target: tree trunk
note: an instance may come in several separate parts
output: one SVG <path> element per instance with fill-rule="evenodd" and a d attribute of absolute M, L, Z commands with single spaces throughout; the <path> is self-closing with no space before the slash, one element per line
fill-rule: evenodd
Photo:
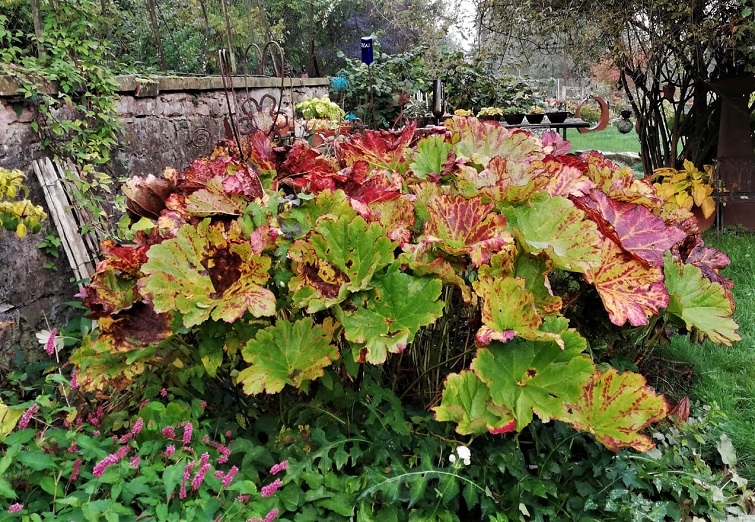
<path fill-rule="evenodd" d="M 145 0 L 150 19 L 151 27 L 156 44 L 160 63 L 161 71 L 166 72 L 167 70 L 167 64 L 163 47 L 162 40 L 160 35 L 154 0 Z"/>

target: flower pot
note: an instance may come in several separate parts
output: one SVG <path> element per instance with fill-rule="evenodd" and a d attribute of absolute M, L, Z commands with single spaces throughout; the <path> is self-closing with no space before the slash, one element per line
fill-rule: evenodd
<path fill-rule="evenodd" d="M 555 111 L 546 113 L 546 115 L 548 118 L 549 122 L 557 124 L 566 122 L 565 121 L 568 117 L 570 113 L 566 111 Z"/>
<path fill-rule="evenodd" d="M 514 113 L 510 114 L 504 114 L 503 117 L 508 125 L 517 125 L 521 124 L 524 119 L 525 115 L 522 113 Z"/>
<path fill-rule="evenodd" d="M 527 114 L 526 117 L 528 123 L 533 124 L 538 124 L 542 123 L 543 120 L 545 115 L 542 113 L 539 113 L 535 114 Z"/>
<path fill-rule="evenodd" d="M 484 121 L 500 121 L 502 116 L 498 115 L 481 115 L 483 116 L 478 116 L 478 119 Z"/>

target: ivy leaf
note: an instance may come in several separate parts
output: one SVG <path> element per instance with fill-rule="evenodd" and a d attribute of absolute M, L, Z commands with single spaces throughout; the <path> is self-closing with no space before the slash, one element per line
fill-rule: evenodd
<path fill-rule="evenodd" d="M 532 197 L 527 205 L 505 209 L 505 214 L 511 225 L 520 232 L 521 241 L 531 254 L 543 253 L 551 259 L 556 267 L 570 271 L 583 273 L 590 269 L 601 265 L 601 247 L 602 239 L 594 222 L 585 218 L 585 213 L 576 208 L 570 200 L 562 197 L 551 197 L 543 192 Z"/>
<path fill-rule="evenodd" d="M 727 297 L 725 290 L 722 286 L 704 278 L 700 269 L 693 265 L 679 263 L 673 260 L 671 253 L 664 256 L 666 284 L 670 297 L 668 307 L 668 312 L 681 319 L 688 329 L 696 329 L 715 343 L 720 343 L 730 346 L 733 342 L 742 340 L 736 332 L 739 326 L 732 318 L 734 307 L 731 301 Z"/>
<path fill-rule="evenodd" d="M 351 219 L 345 216 L 335 221 L 321 221 L 306 240 L 297 240 L 289 250 L 295 275 L 288 284 L 296 304 L 311 313 L 325 309 L 346 299 L 350 293 L 367 289 L 374 274 L 394 261 L 394 250 L 396 246 L 386 235 L 386 231 L 377 223 L 367 223 L 360 215 Z"/>
<path fill-rule="evenodd" d="M 458 374 L 450 374 L 446 379 L 441 404 L 433 408 L 436 421 L 449 421 L 457 423 L 456 432 L 462 435 L 475 435 L 487 432 L 496 433 L 505 433 L 513 430 L 516 426 L 516 421 L 510 411 L 503 407 L 497 406 L 491 402 L 490 392 L 486 384 L 481 381 L 472 371 L 466 370 Z"/>
<path fill-rule="evenodd" d="M 356 360 L 376 364 L 384 363 L 388 353 L 399 353 L 405 349 L 420 328 L 431 324 L 443 314 L 444 303 L 439 299 L 442 286 L 441 281 L 435 278 L 417 277 L 397 271 L 390 271 L 388 274 L 374 280 L 375 292 L 352 312 L 349 307 L 337 307 L 335 311 L 339 321 L 343 324 L 346 338 L 351 341 Z"/>
<path fill-rule="evenodd" d="M 539 342 L 516 339 L 504 345 L 497 343 L 479 350 L 471 365 L 472 371 L 488 386 L 493 403 L 510 409 L 516 420 L 516 430 L 520 431 L 531 422 L 534 413 L 545 422 L 554 419 L 563 420 L 567 414 L 566 404 L 575 402 L 581 394 L 583 385 L 588 382 L 595 369 L 591 359 L 582 353 L 587 343 L 573 330 L 569 335 L 560 334 L 567 341 L 563 350 L 554 342 Z"/>
<path fill-rule="evenodd" d="M 432 198 L 427 204 L 428 220 L 425 224 L 424 231 L 429 238 L 436 238 L 440 241 L 435 245 L 453 256 L 468 254 L 476 267 L 490 259 L 491 255 L 500 250 L 507 244 L 513 243 L 513 238 L 506 229 L 506 219 L 501 215 L 492 211 L 494 204 L 484 204 L 478 196 L 470 199 L 461 196 L 440 194 Z"/>
<path fill-rule="evenodd" d="M 322 376 L 326 367 L 339 357 L 338 348 L 332 344 L 332 337 L 325 327 L 315 324 L 312 318 L 306 317 L 293 323 L 281 319 L 275 325 L 259 331 L 254 339 L 250 340 L 242 351 L 242 357 L 252 365 L 241 371 L 237 377 L 246 394 L 258 394 L 264 391 L 269 394 L 279 393 L 286 384 L 299 388 L 305 387 L 310 382 Z"/>
<path fill-rule="evenodd" d="M 140 282 L 145 293 L 151 297 L 155 312 L 166 312 L 176 310 L 183 315 L 183 323 L 186 328 L 202 323 L 210 318 L 232 322 L 249 310 L 255 317 L 270 316 L 275 313 L 275 296 L 262 285 L 269 279 L 270 257 L 254 255 L 250 242 L 243 237 L 237 221 L 226 231 L 223 222 L 211 224 L 208 218 L 195 226 L 187 224 L 180 228 L 175 238 L 153 246 L 148 253 L 149 260 L 142 267 L 145 276 Z"/>
<path fill-rule="evenodd" d="M 432 174 L 440 176 L 443 170 L 443 166 L 448 159 L 449 154 L 451 150 L 451 145 L 446 141 L 445 136 L 428 136 L 417 143 L 416 151 L 411 156 L 411 161 L 410 168 L 416 178 L 423 180 Z"/>
<path fill-rule="evenodd" d="M 23 414 L 25 410 L 6 406 L 0 398 L 0 443 L 4 440 L 6 436 L 10 434 Z"/>
<path fill-rule="evenodd" d="M 596 288 L 613 324 L 623 326 L 627 321 L 634 326 L 648 325 L 648 317 L 656 314 L 668 305 L 669 297 L 663 282 L 663 274 L 660 268 L 647 267 L 628 255 L 612 241 L 606 240 L 604 246 L 603 262 L 600 267 L 585 274 L 585 279 Z"/>
<path fill-rule="evenodd" d="M 669 407 L 663 396 L 658 395 L 647 385 L 644 376 L 630 372 L 626 372 L 620 375 L 614 367 L 603 373 L 597 371 L 586 385 L 579 400 L 571 405 L 571 411 L 566 421 L 576 429 L 590 433 L 609 450 L 616 452 L 622 447 L 631 447 L 639 451 L 649 451 L 654 445 L 651 438 L 638 432 L 651 424 L 665 418 Z"/>

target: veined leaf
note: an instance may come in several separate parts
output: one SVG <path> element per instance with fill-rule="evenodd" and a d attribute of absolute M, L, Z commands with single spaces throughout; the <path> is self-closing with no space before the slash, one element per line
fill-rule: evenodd
<path fill-rule="evenodd" d="M 587 174 L 604 193 L 614 200 L 639 204 L 652 208 L 657 208 L 661 206 L 664 200 L 658 196 L 655 189 L 648 179 L 636 179 L 633 170 L 629 167 L 621 167 L 598 152 L 590 151 L 579 156 L 587 163 Z"/>
<path fill-rule="evenodd" d="M 424 231 L 427 236 L 439 239 L 438 247 L 452 255 L 469 254 L 474 265 L 478 266 L 490 259 L 491 255 L 500 250 L 507 244 L 513 243 L 513 238 L 506 229 L 506 221 L 503 216 L 492 211 L 494 205 L 482 203 L 479 197 L 468 199 L 462 196 L 437 195 L 428 202 L 427 208 L 429 219 L 425 224 Z"/>
<path fill-rule="evenodd" d="M 512 130 L 499 126 L 491 126 L 475 118 L 454 117 L 444 123 L 452 133 L 458 135 L 458 141 L 454 143 L 454 150 L 458 158 L 467 158 L 480 166 L 486 166 L 492 158 L 499 156 L 503 158 L 512 166 L 519 164 L 526 165 L 530 161 L 545 156 L 540 142 L 527 132 Z"/>
<path fill-rule="evenodd" d="M 556 267 L 575 272 L 584 272 L 601 264 L 601 247 L 602 239 L 594 222 L 586 218 L 584 212 L 576 208 L 570 200 L 562 197 L 550 197 L 546 194 L 542 193 L 532 198 L 528 205 L 506 208 L 505 214 L 511 225 L 520 231 L 522 244 L 533 254 L 543 253 L 551 259 Z"/>
<path fill-rule="evenodd" d="M 245 361 L 250 362 L 251 366 L 241 371 L 237 377 L 246 394 L 258 394 L 264 391 L 270 395 L 281 391 L 286 384 L 299 388 L 306 386 L 310 382 L 322 376 L 326 367 L 339 357 L 338 348 L 331 343 L 332 337 L 326 328 L 317 324 L 308 316 L 293 323 L 283 320 L 278 320 L 275 326 L 268 327 L 258 332 L 254 339 L 249 341 L 242 352 Z"/>
<path fill-rule="evenodd" d="M 416 150 L 411 156 L 411 161 L 410 168 L 415 177 L 419 179 L 426 179 L 429 175 L 434 174 L 440 176 L 443 170 L 443 166 L 447 160 L 452 147 L 446 140 L 444 136 L 430 136 L 420 140 L 417 144 Z"/>
<path fill-rule="evenodd" d="M 520 431 L 531 422 L 534 413 L 545 422 L 554 419 L 563 420 L 567 414 L 566 404 L 575 402 L 581 394 L 583 385 L 587 383 L 596 369 L 590 358 L 582 352 L 587 344 L 574 332 L 570 335 L 561 334 L 567 342 L 563 349 L 553 342 L 537 342 L 517 339 L 504 345 L 496 343 L 479 350 L 471 365 L 472 370 L 488 386 L 493 403 L 510 408 L 516 420 L 516 430 Z"/>
<path fill-rule="evenodd" d="M 663 253 L 685 238 L 688 234 L 674 226 L 667 226 L 662 219 L 652 214 L 648 208 L 632 203 L 624 203 L 610 199 L 602 191 L 592 190 L 588 197 L 581 198 L 578 202 L 595 220 L 603 233 L 617 241 L 624 249 L 643 263 L 655 267 L 661 267 L 663 263 Z"/>
<path fill-rule="evenodd" d="M 663 282 L 663 274 L 660 268 L 646 267 L 623 251 L 612 241 L 606 240 L 604 245 L 603 264 L 595 270 L 589 270 L 585 275 L 585 279 L 595 286 L 608 313 L 611 322 L 619 326 L 624 325 L 627 321 L 634 326 L 648 325 L 648 318 L 667 306 L 669 297 Z"/>
<path fill-rule="evenodd" d="M 566 164 L 553 157 L 547 157 L 542 163 L 542 167 L 547 173 L 547 182 L 543 189 L 553 197 L 557 196 L 570 197 L 579 197 L 587 195 L 591 190 L 595 188 L 595 183 L 579 168 L 573 165 Z"/>
<path fill-rule="evenodd" d="M 223 215 L 238 216 L 243 214 L 243 210 L 249 204 L 250 200 L 227 192 L 224 186 L 223 178 L 217 177 L 207 181 L 206 188 L 195 191 L 186 198 L 186 210 L 193 215 L 201 217 L 216 215 Z"/>
<path fill-rule="evenodd" d="M 668 306 L 668 312 L 681 319 L 688 329 L 696 329 L 715 343 L 720 343 L 730 346 L 733 342 L 742 340 L 736 332 L 738 325 L 732 318 L 734 307 L 728 298 L 723 287 L 703 277 L 701 270 L 695 266 L 674 261 L 671 255 L 667 254 L 664 258 L 665 266 L 666 285 L 670 298 Z"/>
<path fill-rule="evenodd" d="M 10 434 L 25 411 L 22 409 L 6 406 L 0 398 L 0 443 L 4 440 L 6 436 Z"/>
<path fill-rule="evenodd" d="M 369 208 L 372 218 L 381 224 L 381 225 L 387 232 L 388 237 L 393 241 L 402 244 L 410 242 L 412 238 L 412 230 L 415 224 L 414 201 L 415 197 L 410 195 L 402 194 L 400 197 L 386 201 L 373 202 L 369 204 Z"/>
<path fill-rule="evenodd" d="M 384 363 L 388 353 L 399 353 L 405 349 L 420 328 L 431 324 L 442 315 L 444 304 L 439 298 L 442 287 L 441 281 L 435 278 L 417 277 L 393 270 L 386 275 L 374 280 L 375 292 L 352 312 L 339 306 L 335 309 L 337 317 L 344 327 L 346 337 L 352 344 L 356 360 L 376 364 Z"/>
<path fill-rule="evenodd" d="M 182 314 L 184 327 L 196 326 L 210 318 L 232 322 L 248 311 L 257 317 L 274 315 L 275 311 L 275 296 L 263 286 L 269 279 L 270 257 L 254 255 L 250 242 L 244 239 L 237 222 L 233 223 L 227 232 L 222 222 L 211 224 L 208 218 L 195 227 L 187 224 L 181 227 L 175 237 L 151 248 L 148 254 L 149 260 L 142 268 L 145 276 L 140 282 L 145 293 L 151 296 L 155 311 L 164 312 L 176 310 Z"/>
<path fill-rule="evenodd" d="M 576 429 L 594 434 L 595 438 L 610 450 L 616 452 L 622 447 L 631 447 L 639 451 L 646 451 L 653 448 L 654 444 L 651 438 L 639 432 L 651 424 L 664 419 L 669 408 L 666 400 L 647 386 L 645 377 L 628 371 L 620 375 L 614 367 L 603 373 L 597 371 L 585 386 L 584 391 L 578 402 L 571 404 L 571 411 L 566 421 Z"/>
<path fill-rule="evenodd" d="M 349 167 L 358 161 L 365 161 L 373 168 L 385 168 L 392 172 L 405 173 L 408 166 L 407 152 L 415 130 L 414 126 L 409 125 L 400 131 L 370 130 L 365 131 L 364 135 L 355 135 L 348 141 L 341 144 L 336 151 L 339 161 Z"/>
<path fill-rule="evenodd" d="M 344 216 L 336 221 L 321 221 L 306 239 L 297 240 L 289 251 L 295 273 L 289 284 L 296 304 L 311 313 L 325 309 L 346 299 L 349 294 L 369 288 L 374 273 L 394 261 L 393 252 L 396 246 L 386 235 L 386 231 L 377 223 L 367 223 L 362 217 L 358 216 L 352 219 Z"/>
<path fill-rule="evenodd" d="M 506 342 L 517 336 L 529 339 L 547 340 L 563 344 L 558 334 L 551 332 L 545 332 L 538 330 L 543 320 L 535 306 L 534 295 L 525 289 L 525 279 L 508 277 L 491 277 L 478 280 L 474 285 L 475 290 L 482 301 L 481 319 L 483 324 L 476 334 L 476 341 L 484 346 L 494 341 Z"/>
<path fill-rule="evenodd" d="M 513 430 L 516 426 L 516 421 L 510 411 L 504 406 L 498 406 L 492 403 L 488 387 L 472 371 L 466 370 L 458 374 L 450 374 L 446 379 L 441 404 L 433 408 L 436 421 L 449 421 L 457 423 L 456 432 L 462 435 L 474 435 L 487 432 L 496 433 L 504 433 Z"/>

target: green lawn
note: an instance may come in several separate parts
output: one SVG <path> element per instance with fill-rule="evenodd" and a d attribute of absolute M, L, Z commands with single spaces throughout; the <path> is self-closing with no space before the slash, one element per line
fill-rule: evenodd
<path fill-rule="evenodd" d="M 706 243 L 726 252 L 731 259 L 731 265 L 723 272 L 725 276 L 733 280 L 736 309 L 735 318 L 740 326 L 739 333 L 743 340 L 731 347 L 713 345 L 708 342 L 701 345 L 692 344 L 684 337 L 675 338 L 664 351 L 663 357 L 693 364 L 693 385 L 689 396 L 707 404 L 717 403 L 728 417 L 727 432 L 734 442 L 739 458 L 739 471 L 750 480 L 755 480 L 755 234 L 727 232 L 718 236 L 710 231 L 705 237 Z"/>
<path fill-rule="evenodd" d="M 571 142 L 573 150 L 597 150 L 603 152 L 629 152 L 640 153 L 640 147 L 638 136 L 634 131 L 627 134 L 620 134 L 615 126 L 609 125 L 605 130 L 581 134 L 575 129 L 570 129 L 567 134 L 567 140 Z"/>

